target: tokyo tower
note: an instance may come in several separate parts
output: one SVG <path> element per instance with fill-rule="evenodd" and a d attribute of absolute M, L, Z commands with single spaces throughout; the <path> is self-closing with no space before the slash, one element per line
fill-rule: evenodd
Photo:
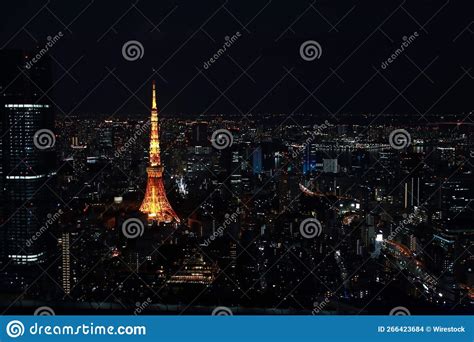
<path fill-rule="evenodd" d="M 148 219 L 159 223 L 164 222 L 169 222 L 173 221 L 180 222 L 180 220 L 172 208 L 166 196 L 162 175 L 163 175 L 163 166 L 161 165 L 160 152 L 159 133 L 158 112 L 156 103 L 155 82 L 153 81 L 152 99 L 151 120 L 150 148 L 149 151 L 149 165 L 147 168 L 147 186 L 145 196 L 140 208 L 141 212 L 148 214 Z"/>

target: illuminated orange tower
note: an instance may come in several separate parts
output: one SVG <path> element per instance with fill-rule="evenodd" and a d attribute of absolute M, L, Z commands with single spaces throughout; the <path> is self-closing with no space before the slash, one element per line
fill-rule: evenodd
<path fill-rule="evenodd" d="M 166 196 L 162 175 L 163 175 L 163 166 L 161 165 L 159 135 L 158 112 L 156 102 L 155 82 L 153 82 L 151 121 L 150 147 L 149 152 L 149 165 L 147 168 L 147 186 L 145 196 L 140 208 L 141 212 L 148 214 L 148 219 L 157 222 L 169 222 L 173 221 L 180 222 L 178 217 L 172 208 Z"/>

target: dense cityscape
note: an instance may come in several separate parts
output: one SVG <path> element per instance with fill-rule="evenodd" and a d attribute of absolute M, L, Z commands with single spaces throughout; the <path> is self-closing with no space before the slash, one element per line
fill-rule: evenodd
<path fill-rule="evenodd" d="M 205 4 L 187 0 L 99 2 L 21 1 L 2 4 L 0 42 L 0 310 L 4 315 L 457 315 L 472 314 L 474 307 L 474 147 L 472 45 L 472 10 L 467 2 L 416 2 L 304 1 L 291 3 L 273 0 L 263 2 L 213 1 Z"/>
<path fill-rule="evenodd" d="M 49 300 L 57 312 L 91 308 L 129 312 L 207 313 L 217 306 L 235 313 L 293 313 L 298 314 L 365 313 L 387 314 L 391 307 L 409 308 L 413 313 L 473 310 L 474 296 L 472 205 L 474 194 L 472 124 L 464 119 L 473 113 L 430 115 L 428 124 L 407 124 L 407 115 L 392 114 L 379 118 L 372 114 L 345 114 L 336 118 L 297 114 L 251 114 L 245 117 L 225 115 L 159 117 L 159 95 L 156 99 L 150 83 L 150 114 L 143 113 L 142 119 L 96 115 L 53 119 L 50 102 L 42 100 L 31 84 L 47 82 L 47 68 L 36 68 L 12 82 L 2 98 L 2 278 L 2 304 L 6 312 Z M 147 189 L 147 171 L 163 164 L 162 179 L 165 191 Z M 165 198 L 154 215 L 171 211 L 158 219 L 139 206 L 154 196 Z M 29 56 L 20 52 L 3 53 L 2 64 L 24 62 Z"/>

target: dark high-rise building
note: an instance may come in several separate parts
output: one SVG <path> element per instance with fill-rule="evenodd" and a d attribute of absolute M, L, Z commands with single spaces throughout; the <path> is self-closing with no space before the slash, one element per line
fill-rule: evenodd
<path fill-rule="evenodd" d="M 276 167 L 275 156 L 275 148 L 271 141 L 263 141 L 261 144 L 262 149 L 263 163 L 263 170 L 267 172 L 272 171 L 274 171 Z"/>
<path fill-rule="evenodd" d="M 0 170 L 2 213 L 0 231 L 0 254 L 2 262 L 11 261 L 18 265 L 26 265 L 44 261 L 47 255 L 46 238 L 49 234 L 47 222 L 49 218 L 47 214 L 54 215 L 56 206 L 51 200 L 49 187 L 53 184 L 45 185 L 52 176 L 55 168 L 54 144 L 55 138 L 53 131 L 54 121 L 51 104 L 44 95 L 51 87 L 51 75 L 50 64 L 46 55 L 34 63 L 29 54 L 22 51 L 0 51 L 0 119 L 1 127 L 0 152 L 2 156 Z"/>
<path fill-rule="evenodd" d="M 304 174 L 316 171 L 317 167 L 318 158 L 318 153 L 315 145 L 313 144 L 307 144 L 309 145 L 305 146 L 304 152 L 303 171 Z M 321 160 L 318 161 L 321 162 Z"/>
<path fill-rule="evenodd" d="M 209 145 L 208 134 L 208 123 L 206 122 L 194 122 L 192 126 L 192 134 L 191 145 L 194 146 L 207 146 Z"/>
<path fill-rule="evenodd" d="M 263 167 L 263 157 L 262 148 L 263 147 L 259 146 L 253 151 L 252 156 L 253 175 L 262 173 Z"/>

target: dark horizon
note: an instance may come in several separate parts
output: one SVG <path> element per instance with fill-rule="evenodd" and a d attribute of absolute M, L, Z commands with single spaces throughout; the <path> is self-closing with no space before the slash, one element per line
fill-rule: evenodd
<path fill-rule="evenodd" d="M 66 4 L 56 1 L 21 1 L 3 5 L 0 44 L 1 49 L 19 49 L 37 52 L 46 44 L 48 38 L 62 32 L 63 36 L 50 48 L 55 84 L 48 94 L 57 105 L 56 112 L 61 115 L 88 113 L 113 113 L 131 115 L 147 112 L 150 79 L 157 79 L 158 104 L 163 114 L 181 113 L 198 115 L 212 113 L 312 113 L 316 114 L 411 112 L 417 120 L 425 114 L 464 113 L 474 109 L 470 95 L 473 84 L 471 19 L 472 5 L 467 1 L 448 2 L 430 1 L 414 4 L 397 1 L 389 5 L 371 1 L 362 4 L 350 0 L 335 5 L 327 1 L 298 3 L 288 6 L 279 1 L 266 1 L 253 4 L 213 1 L 205 5 L 181 1 L 166 1 L 159 6 L 152 3 L 120 1 L 112 5 L 96 2 Z M 321 57 L 313 61 L 304 61 L 299 54 L 300 45 L 307 40 L 318 41 L 323 49 Z M 128 40 L 138 40 L 144 47 L 143 58 L 128 62 L 122 55 L 122 47 Z M 383 70 L 382 65 L 403 42 L 403 37 L 408 37 L 415 32 L 419 35 L 400 56 Z M 240 36 L 224 54 L 206 69 L 203 65 L 224 45 L 226 36 L 230 37 L 238 32 Z"/>

